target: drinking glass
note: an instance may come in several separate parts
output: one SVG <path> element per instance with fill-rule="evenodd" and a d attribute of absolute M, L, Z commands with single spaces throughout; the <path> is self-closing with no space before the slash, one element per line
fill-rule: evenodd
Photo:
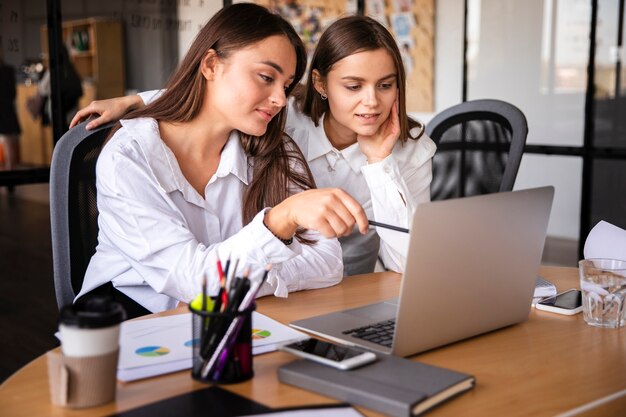
<path fill-rule="evenodd" d="M 583 307 L 583 313 L 584 319 L 589 325 L 606 328 L 616 328 L 623 327 L 626 322 L 626 261 L 614 259 L 587 259 L 579 261 L 579 268 Z"/>

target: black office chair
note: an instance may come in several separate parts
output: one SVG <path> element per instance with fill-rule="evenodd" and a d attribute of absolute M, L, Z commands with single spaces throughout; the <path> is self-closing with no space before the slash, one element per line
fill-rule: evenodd
<path fill-rule="evenodd" d="M 103 126 L 91 131 L 85 129 L 86 123 L 82 123 L 65 133 L 55 146 L 50 169 L 50 205 L 54 279 L 57 302 L 59 308 L 72 303 L 76 295 L 80 291 L 89 261 L 96 249 L 98 232 L 98 211 L 96 201 L 96 181 L 95 169 L 98 156 L 112 125 Z"/>
<path fill-rule="evenodd" d="M 512 190 L 522 157 L 528 131 L 527 121 L 524 115 L 517 107 L 503 101 L 491 99 L 482 99 L 461 103 L 445 110 L 434 117 L 426 126 L 426 133 L 437 143 L 438 149 L 433 159 L 433 179 L 431 185 L 431 200 L 440 200 Z"/>

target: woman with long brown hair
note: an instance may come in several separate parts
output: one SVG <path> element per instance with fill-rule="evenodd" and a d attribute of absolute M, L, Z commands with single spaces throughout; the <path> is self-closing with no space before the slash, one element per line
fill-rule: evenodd
<path fill-rule="evenodd" d="M 343 188 L 364 207 L 369 218 L 384 223 L 409 228 L 413 212 L 418 204 L 430 201 L 430 185 L 432 178 L 432 158 L 436 150 L 434 142 L 424 134 L 424 126 L 408 117 L 406 110 L 406 77 L 400 52 L 392 34 L 376 20 L 362 16 L 350 16 L 337 20 L 324 31 L 314 52 L 304 90 L 289 108 L 286 131 L 300 147 L 319 187 L 333 186 Z M 376 227 L 364 235 L 356 231 L 340 239 L 343 251 L 344 273 L 355 274 L 373 271 L 377 254 L 386 268 L 403 272 L 408 246 L 408 234 Z"/>
<path fill-rule="evenodd" d="M 337 189 L 315 189 L 310 172 L 297 147 L 283 134 L 286 99 L 305 72 L 306 58 L 303 44 L 289 23 L 262 7 L 251 4 L 235 4 L 219 11 L 200 32 L 169 82 L 167 91 L 150 104 L 129 114 L 120 122 L 99 156 L 97 167 L 97 182 L 99 217 L 99 245 L 90 262 L 78 301 L 104 291 L 112 291 L 139 304 L 134 315 L 174 308 L 179 301 L 189 301 L 200 291 L 203 274 L 208 277 L 209 292 L 216 295 L 220 285 L 216 265 L 218 259 L 234 258 L 260 272 L 267 263 L 275 265 L 261 294 L 286 295 L 288 291 L 326 286 L 340 282 L 342 275 L 341 248 L 334 237 L 351 233 L 355 223 L 365 233 L 368 219 L 360 205 L 346 193 Z"/>

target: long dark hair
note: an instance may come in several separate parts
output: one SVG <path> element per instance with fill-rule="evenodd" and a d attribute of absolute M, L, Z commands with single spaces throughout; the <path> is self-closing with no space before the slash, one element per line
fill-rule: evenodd
<path fill-rule="evenodd" d="M 335 63 L 346 57 L 360 52 L 384 49 L 392 56 L 397 72 L 397 82 L 399 93 L 398 102 L 399 106 L 398 111 L 400 126 L 400 140 L 404 142 L 409 138 L 417 139 L 423 134 L 424 128 L 423 124 L 408 117 L 406 113 L 406 76 L 400 52 L 394 38 L 388 30 L 374 19 L 364 16 L 349 16 L 337 20 L 324 31 L 318 43 L 313 56 L 306 85 L 303 92 L 299 94 L 299 105 L 303 113 L 310 117 L 317 126 L 320 119 L 329 109 L 328 101 L 322 99 L 314 87 L 313 76 L 313 70 L 317 70 L 321 77 L 325 79 Z M 419 128 L 419 133 L 413 137 L 409 132 L 415 127 Z"/>
<path fill-rule="evenodd" d="M 302 78 L 306 67 L 306 53 L 303 43 L 290 24 L 281 17 L 258 5 L 247 3 L 239 3 L 224 8 L 214 15 L 199 33 L 179 66 L 167 83 L 167 89 L 160 98 L 141 109 L 129 113 L 125 118 L 150 117 L 159 121 L 174 122 L 187 122 L 193 120 L 200 113 L 207 86 L 206 81 L 201 72 L 201 62 L 209 49 L 215 50 L 220 58 L 226 58 L 234 52 L 274 35 L 286 36 L 295 50 L 297 61 L 294 80 L 286 92 L 287 97 Z M 284 133 L 286 117 L 284 108 L 269 122 L 266 132 L 258 137 L 240 133 L 242 145 L 247 155 L 254 158 L 254 177 L 244 193 L 242 215 L 244 224 L 248 223 L 262 208 L 278 204 L 290 195 L 294 189 L 299 190 L 309 189 L 315 186 L 311 173 L 299 149 Z M 302 233 L 298 232 L 299 241 L 308 242 L 301 238 Z"/>

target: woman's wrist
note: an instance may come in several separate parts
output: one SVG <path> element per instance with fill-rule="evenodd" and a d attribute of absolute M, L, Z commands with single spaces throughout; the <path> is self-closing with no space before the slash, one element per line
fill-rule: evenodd
<path fill-rule="evenodd" d="M 383 161 L 386 157 L 370 157 L 366 156 L 366 160 L 368 164 L 372 164 Z"/>
<path fill-rule="evenodd" d="M 293 237 L 297 229 L 297 225 L 290 224 L 290 222 L 284 220 L 286 216 L 280 216 L 275 207 L 270 209 L 266 210 L 263 220 L 264 225 L 276 238 L 280 240 L 286 245 L 290 245 L 293 241 Z"/>
<path fill-rule="evenodd" d="M 366 146 L 367 144 L 360 144 L 360 149 L 362 153 L 365 157 L 368 164 L 371 164 L 382 161 L 392 154 L 393 151 L 393 147 L 389 148 L 388 146 Z"/>
<path fill-rule="evenodd" d="M 145 104 L 141 96 L 137 94 L 127 96 L 126 97 L 128 101 L 128 105 L 127 107 L 128 111 L 132 111 L 141 108 L 145 106 Z"/>
<path fill-rule="evenodd" d="M 366 160 L 368 164 L 372 164 L 377 163 L 383 161 L 388 158 L 391 154 L 393 152 L 389 152 L 384 155 L 366 155 Z"/>

